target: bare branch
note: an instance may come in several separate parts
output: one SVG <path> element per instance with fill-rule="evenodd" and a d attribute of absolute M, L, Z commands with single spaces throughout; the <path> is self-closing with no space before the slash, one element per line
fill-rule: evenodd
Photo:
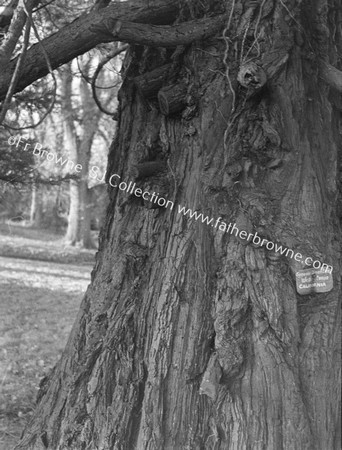
<path fill-rule="evenodd" d="M 115 112 L 111 112 L 104 108 L 101 103 L 97 96 L 96 91 L 96 81 L 98 76 L 102 69 L 109 61 L 123 52 L 130 46 L 127 45 L 123 45 L 105 57 L 98 65 L 91 81 L 92 94 L 96 104 L 100 110 L 101 111 L 107 115 L 113 116 Z"/>
<path fill-rule="evenodd" d="M 36 37 L 38 41 L 42 48 L 43 54 L 44 54 L 49 71 L 54 83 L 54 85 L 52 97 L 52 101 L 49 106 L 47 110 L 39 120 L 34 124 L 29 126 L 21 127 L 14 127 L 7 124 L 6 127 L 15 130 L 21 130 L 31 128 L 35 128 L 41 124 L 50 113 L 55 105 L 56 99 L 57 85 L 57 81 L 52 69 L 48 56 L 45 50 L 44 46 L 40 37 L 36 26 L 32 18 L 32 12 L 28 10 L 24 3 L 24 9 L 28 19 L 28 36 L 29 36 L 30 27 L 32 26 Z M 6 100 L 5 100 L 3 108 L 1 112 L 0 119 L 0 124 L 1 124 L 6 114 L 5 103 L 6 105 Z M 26 31 L 24 44 L 25 52 L 28 44 L 28 37 L 26 42 Z M 12 97 L 15 87 L 11 90 L 8 91 Z M 7 100 L 8 93 L 6 98 Z M 5 113 L 2 112 L 5 110 Z M 20 57 L 18 61 L 20 61 Z M 18 73 L 20 69 L 19 67 Z"/>
<path fill-rule="evenodd" d="M 33 14 L 34 13 L 40 10 L 45 8 L 49 5 L 55 1 L 56 0 L 51 0 L 46 3 L 41 5 L 42 6 L 37 7 L 33 10 Z"/>
<path fill-rule="evenodd" d="M 103 39 L 90 31 L 90 26 L 102 24 L 106 18 L 111 17 L 118 20 L 124 20 L 128 18 L 133 22 L 160 24 L 172 23 L 175 19 L 179 6 L 179 0 L 151 0 L 148 7 L 139 5 L 134 0 L 130 1 L 111 4 L 99 11 L 93 11 L 80 17 L 57 32 L 42 41 L 47 55 L 50 61 L 52 69 L 55 69 L 102 43 Z M 20 74 L 16 89 L 17 92 L 22 90 L 33 82 L 49 73 L 44 52 L 40 43 L 36 43 L 28 50 L 25 61 L 25 65 Z M 0 74 L 0 101 L 5 97 L 13 73 L 16 65 L 16 60 L 14 58 Z"/>
<path fill-rule="evenodd" d="M 29 127 L 24 127 L 27 128 L 35 128 L 41 124 L 50 113 L 52 110 L 54 106 L 56 101 L 57 87 L 57 81 L 52 69 L 50 61 L 48 56 L 45 50 L 44 45 L 40 37 L 36 26 L 32 18 L 32 15 L 28 14 L 28 18 L 34 31 L 36 37 L 38 41 L 41 46 L 46 62 L 49 72 L 53 80 L 54 85 L 53 90 L 52 101 L 44 115 L 39 119 L 37 123 Z"/>
<path fill-rule="evenodd" d="M 103 24 L 98 25 L 91 27 L 91 30 L 103 37 L 103 41 L 119 41 L 157 47 L 176 47 L 180 45 L 188 45 L 196 41 L 210 37 L 219 31 L 223 27 L 226 20 L 226 14 L 215 17 L 195 20 L 172 26 L 157 26 L 123 21 L 112 19 L 106 19 Z"/>
<path fill-rule="evenodd" d="M 31 22 L 27 19 L 24 40 L 22 51 L 17 61 L 16 65 L 15 70 L 12 77 L 4 102 L 3 102 L 0 114 L 0 125 L 4 121 L 13 95 L 15 91 L 19 76 L 20 71 L 23 64 L 29 42 L 30 31 L 31 27 Z"/>
<path fill-rule="evenodd" d="M 25 178 L 24 182 L 22 174 L 13 177 L 13 175 L 9 176 L 8 175 L 0 174 L 0 181 L 5 182 L 10 185 L 20 184 L 27 185 L 31 184 L 48 185 L 58 185 L 62 182 L 73 180 L 78 180 L 80 175 L 73 173 L 68 173 L 63 176 L 58 176 L 44 177 L 39 174 L 35 175 L 34 174 L 34 178 Z M 36 167 L 27 171 L 23 173 L 32 173 L 36 171 Z"/>
<path fill-rule="evenodd" d="M 24 3 L 17 5 L 8 31 L 5 39 L 0 48 L 0 65 L 4 67 L 7 65 L 13 53 L 26 21 L 26 15 L 25 8 L 31 11 L 34 6 L 36 6 L 39 1 L 35 0 L 28 0 L 25 5 Z"/>

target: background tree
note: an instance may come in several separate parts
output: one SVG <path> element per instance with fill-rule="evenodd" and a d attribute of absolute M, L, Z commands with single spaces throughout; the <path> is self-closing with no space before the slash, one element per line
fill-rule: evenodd
<path fill-rule="evenodd" d="M 98 135 L 106 138 L 108 123 L 103 117 L 92 97 L 91 74 L 92 67 L 105 50 L 105 46 L 98 50 L 86 55 L 83 59 L 86 81 L 84 77 L 79 76 L 78 69 L 73 69 L 74 80 L 73 87 L 71 71 L 69 78 L 70 82 L 66 89 L 70 91 L 67 96 L 57 96 L 57 81 L 54 75 L 36 82 L 23 92 L 14 96 L 6 94 L 7 99 L 2 106 L 2 118 L 6 118 L 4 126 L 12 130 L 17 131 L 33 128 L 31 135 L 33 141 L 45 143 L 51 151 L 63 157 L 63 147 L 55 135 L 60 134 L 62 126 L 60 119 L 60 99 L 66 120 L 63 125 L 68 128 L 64 136 L 68 138 L 64 149 L 69 149 L 69 156 L 84 167 L 79 182 L 72 174 L 64 173 L 65 177 L 70 177 L 71 190 L 70 213 L 68 224 L 67 237 L 69 243 L 81 243 L 87 247 L 95 247 L 89 226 L 92 218 L 90 193 L 88 191 L 89 178 L 88 173 L 89 160 L 91 156 L 91 149 L 94 138 Z M 78 13 L 88 7 L 86 3 L 80 9 L 76 2 L 67 3 L 60 0 L 50 5 L 49 10 L 41 5 L 34 10 L 34 19 L 25 17 L 25 5 L 16 10 L 17 2 L 12 2 L 0 11 L 0 22 L 7 31 L 5 39 L 0 49 L 0 54 L 8 56 L 21 51 L 25 53 L 20 35 L 26 18 L 31 32 L 29 36 L 30 41 L 39 42 L 39 37 L 59 29 L 65 22 L 66 16 L 72 18 L 76 9 Z M 21 177 L 24 189 L 31 188 L 31 207 L 28 211 L 26 202 L 15 202 L 20 211 L 26 210 L 23 214 L 32 226 L 50 227 L 59 232 L 65 223 L 64 212 L 60 208 L 64 187 L 55 184 L 60 175 L 53 164 L 45 163 L 41 168 L 41 162 L 38 158 L 34 177 L 26 178 L 18 171 L 17 178 Z M 105 100 L 109 104 L 115 104 L 107 89 L 105 93 L 98 93 L 100 99 Z M 105 158 L 103 143 L 97 139 L 96 153 Z M 109 72 L 106 67 L 101 73 L 101 81 L 106 81 Z M 4 208 L 4 214 L 13 216 L 13 208 Z M 9 25 L 13 17 L 12 26 L 16 31 L 16 41 Z M 5 48 L 11 42 L 11 50 L 1 53 L 1 48 Z M 11 90 L 13 91 L 17 76 L 11 79 Z M 16 172 L 16 164 L 12 164 L 12 173 Z M 55 185 L 48 188 L 49 181 Z M 9 152 L 6 147 L 3 142 L 4 151 Z M 101 197 L 100 206 L 104 204 Z"/>
<path fill-rule="evenodd" d="M 132 43 L 124 64 L 123 85 L 119 95 L 119 128 L 109 154 L 107 178 L 114 172 L 126 180 L 136 177 L 141 188 L 158 192 L 175 203 L 175 208 L 153 208 L 117 189 L 110 189 L 110 200 L 93 277 L 63 356 L 49 376 L 42 381 L 36 412 L 16 449 L 70 448 L 129 449 L 207 448 L 212 449 L 338 449 L 340 444 L 339 377 L 340 270 L 341 254 L 338 245 L 340 233 L 338 150 L 341 146 L 340 93 L 341 12 L 337 0 L 328 3 L 269 0 L 258 2 L 225 1 L 180 2 L 170 0 L 137 7 L 132 2 L 117 3 L 82 17 L 44 42 L 54 68 L 104 40 L 114 39 Z M 295 286 L 296 273 L 302 266 L 293 259 L 270 252 L 177 213 L 177 205 L 184 205 L 263 237 L 334 265 L 334 289 L 327 293 L 298 296 Z M 28 50 L 26 65 L 16 89 L 22 89 L 47 72 L 39 45 Z M 145 174 L 140 165 L 157 161 L 166 171 Z M 2 96 L 13 66 L 0 76 L 0 92 Z M 34 57 L 37 65 L 35 74 L 31 73 Z M 55 49 L 58 41 L 64 53 Z"/>
<path fill-rule="evenodd" d="M 100 117 L 100 112 L 96 107 L 95 103 L 91 101 L 90 87 L 83 78 L 80 82 L 79 91 L 81 101 L 79 107 L 82 111 L 82 115 L 79 119 L 79 126 L 82 131 L 82 137 L 77 136 L 74 120 L 75 116 L 74 112 L 75 108 L 72 103 L 72 96 L 73 92 L 72 83 L 72 75 L 71 66 L 69 65 L 62 71 L 62 90 L 63 106 L 64 126 L 65 148 L 73 161 L 82 167 L 79 179 L 70 180 L 70 202 L 68 222 L 68 227 L 66 237 L 67 241 L 74 245 L 78 242 L 82 242 L 84 246 L 89 247 L 93 246 L 90 233 L 90 216 L 88 208 L 89 201 L 88 188 L 88 177 L 91 148 Z"/>
<path fill-rule="evenodd" d="M 77 243 L 82 245 L 87 248 L 91 248 L 95 245 L 91 236 L 91 209 L 92 205 L 89 184 L 89 174 L 91 154 L 96 135 L 103 129 L 103 122 L 100 127 L 101 116 L 103 116 L 93 99 L 91 86 L 89 82 L 92 60 L 89 56 L 83 63 L 83 69 L 82 77 L 78 81 L 77 85 L 73 84 L 73 72 L 70 64 L 66 66 L 62 72 L 62 104 L 65 147 L 69 155 L 71 160 L 82 167 L 79 178 L 70 180 L 70 201 L 68 223 L 68 228 L 66 234 L 66 240 L 73 245 Z M 107 104 L 113 103 L 107 94 Z"/>

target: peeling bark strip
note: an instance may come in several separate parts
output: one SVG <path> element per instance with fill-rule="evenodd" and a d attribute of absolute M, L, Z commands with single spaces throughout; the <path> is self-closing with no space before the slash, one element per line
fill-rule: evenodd
<path fill-rule="evenodd" d="M 41 41 L 42 42 L 50 61 L 52 69 L 55 69 L 70 61 L 74 58 L 86 52 L 103 42 L 104 39 L 90 31 L 90 27 L 102 24 L 104 20 L 110 17 L 116 20 L 123 20 L 128 19 L 132 22 L 136 22 L 154 24 L 167 24 L 173 22 L 179 9 L 179 0 L 158 0 L 149 2 L 148 6 L 136 5 L 135 1 L 115 3 L 99 11 L 94 11 L 77 19 L 64 27 L 56 33 Z M 25 66 L 20 73 L 20 77 L 16 89 L 17 93 L 38 79 L 49 73 L 41 44 L 33 44 L 28 51 L 25 58 Z M 10 62 L 10 64 L 0 73 L 0 101 L 4 99 L 14 70 L 16 65 L 17 57 Z"/>
<path fill-rule="evenodd" d="M 103 41 L 120 41 L 130 43 L 135 43 L 155 47 L 176 47 L 180 45 L 188 45 L 193 42 L 208 38 L 221 30 L 227 18 L 226 14 L 221 16 L 190 21 L 172 26 L 156 26 L 116 20 L 111 19 L 105 20 L 103 24 L 92 26 L 91 29 L 94 33 L 102 37 Z"/>

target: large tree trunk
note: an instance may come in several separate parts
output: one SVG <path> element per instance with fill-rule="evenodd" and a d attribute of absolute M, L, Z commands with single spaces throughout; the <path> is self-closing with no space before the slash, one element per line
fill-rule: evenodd
<path fill-rule="evenodd" d="M 116 173 L 128 184 L 137 164 L 154 159 L 166 161 L 167 171 L 136 180 L 138 186 L 174 202 L 174 208 L 156 208 L 116 188 L 110 188 L 111 197 L 93 276 L 64 354 L 52 373 L 42 384 L 37 409 L 17 449 L 122 449 L 337 450 L 340 444 L 339 391 L 340 252 L 338 244 L 341 223 L 337 211 L 337 149 L 342 143 L 336 96 L 319 78 L 315 59 L 330 54 L 330 63 L 336 63 L 332 40 L 341 37 L 336 30 L 338 8 L 322 9 L 322 2 L 278 2 L 264 1 L 262 11 L 244 11 L 238 0 L 227 32 L 232 42 L 216 40 L 189 48 L 181 56 L 184 68 L 172 84 L 188 83 L 186 110 L 166 117 L 159 112 L 156 100 L 148 100 L 135 90 L 133 78 L 140 75 L 149 53 L 136 48 L 120 94 L 119 130 L 111 148 L 107 178 Z M 178 205 L 193 209 L 252 233 L 333 265 L 334 288 L 329 292 L 300 296 L 296 291 L 296 272 L 304 266 L 289 257 L 280 255 L 178 213 Z M 249 84 L 247 74 L 250 69 L 264 87 L 239 87 L 235 81 L 240 68 L 240 83 Z M 259 56 L 264 70 L 245 66 L 244 59 Z M 150 57 L 161 66 L 170 62 L 164 52 Z M 230 70 L 221 63 L 226 48 L 225 58 Z"/>

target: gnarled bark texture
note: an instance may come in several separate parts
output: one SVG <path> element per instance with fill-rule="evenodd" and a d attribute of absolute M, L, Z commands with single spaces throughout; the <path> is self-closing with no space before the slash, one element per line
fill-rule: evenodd
<path fill-rule="evenodd" d="M 114 173 L 129 183 L 130 169 L 143 161 L 166 160 L 168 172 L 147 177 L 136 185 L 174 202 L 174 208 L 152 208 L 117 188 L 110 188 L 111 199 L 92 278 L 64 354 L 51 375 L 42 384 L 37 409 L 17 449 L 127 449 L 334 450 L 339 448 L 339 301 L 341 297 L 338 198 L 338 149 L 341 145 L 338 100 L 318 75 L 317 58 L 324 58 L 337 67 L 335 42 L 340 43 L 338 2 L 262 1 L 262 9 L 248 10 L 237 0 L 227 34 L 231 41 L 213 40 L 187 48 L 178 57 L 182 68 L 175 82 L 188 82 L 187 105 L 183 112 L 163 117 L 154 100 L 148 102 L 135 90 L 132 79 L 144 71 L 172 62 L 166 52 L 143 52 L 138 47 L 131 49 L 131 61 L 120 94 L 119 131 L 111 147 L 107 177 Z M 302 266 L 291 258 L 277 255 L 177 212 L 180 205 L 226 222 L 302 253 L 333 265 L 334 289 L 327 293 L 300 296 L 296 293 L 295 273 Z M 261 90 L 240 88 L 235 81 L 242 61 L 254 56 L 269 79 Z M 230 71 L 222 62 L 225 49 Z"/>

